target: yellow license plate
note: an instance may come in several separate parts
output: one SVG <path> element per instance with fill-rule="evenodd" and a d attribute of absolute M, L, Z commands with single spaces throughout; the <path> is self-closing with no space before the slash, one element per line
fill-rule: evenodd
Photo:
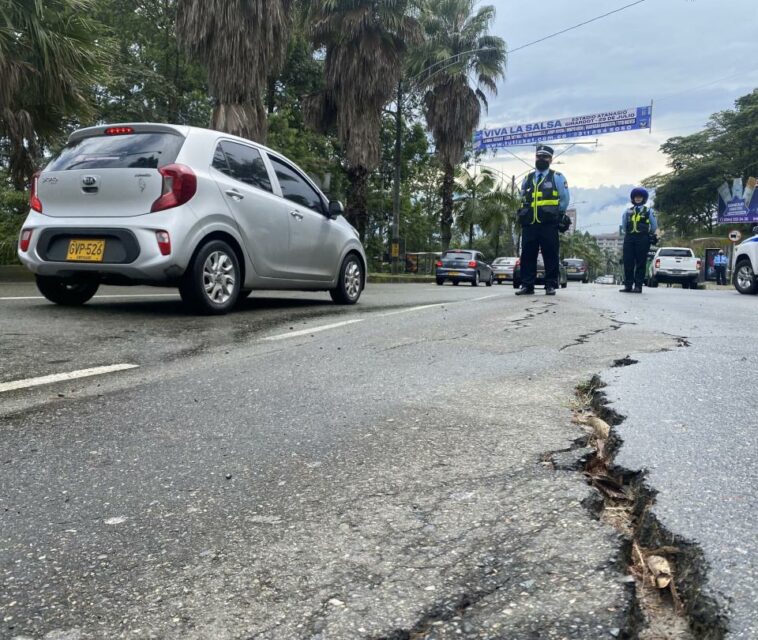
<path fill-rule="evenodd" d="M 498 280 L 502 280 L 507 279 L 508 276 L 506 275 L 500 274 L 502 275 L 498 275 L 497 278 Z"/>
<path fill-rule="evenodd" d="M 102 262 L 103 260 L 105 245 L 105 240 L 85 239 L 70 239 L 66 259 L 66 261 Z"/>
<path fill-rule="evenodd" d="M 449 273 L 448 271 L 448 276 L 452 277 L 456 277 L 460 275 L 459 272 L 454 271 L 450 271 Z"/>

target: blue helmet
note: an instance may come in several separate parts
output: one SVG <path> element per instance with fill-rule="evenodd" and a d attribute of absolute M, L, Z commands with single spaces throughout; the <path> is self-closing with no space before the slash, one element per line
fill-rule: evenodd
<path fill-rule="evenodd" d="M 648 200 L 649 195 L 647 190 L 641 187 L 636 187 L 631 191 L 630 198 L 632 203 L 635 204 L 633 200 L 637 197 L 642 197 L 644 205 Z"/>

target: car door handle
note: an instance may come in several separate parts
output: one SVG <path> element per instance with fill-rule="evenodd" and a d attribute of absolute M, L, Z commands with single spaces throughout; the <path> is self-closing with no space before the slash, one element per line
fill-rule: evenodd
<path fill-rule="evenodd" d="M 238 201 L 243 199 L 244 195 L 234 189 L 230 189 L 225 191 L 226 195 Z"/>
<path fill-rule="evenodd" d="M 302 220 L 304 216 L 297 211 L 292 211 L 291 210 L 290 215 L 298 220 Z"/>

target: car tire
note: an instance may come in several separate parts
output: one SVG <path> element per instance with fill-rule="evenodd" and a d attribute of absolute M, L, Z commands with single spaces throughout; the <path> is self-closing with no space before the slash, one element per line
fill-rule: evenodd
<path fill-rule="evenodd" d="M 494 281 L 494 276 L 491 272 L 489 279 L 486 283 L 487 288 L 488 287 L 490 287 L 493 285 Z"/>
<path fill-rule="evenodd" d="M 36 281 L 37 287 L 44 297 L 50 301 L 63 306 L 81 306 L 91 299 L 95 294 L 99 287 L 99 283 L 92 281 L 79 281 L 69 278 L 63 278 L 51 276 L 44 276 L 36 275 Z"/>
<path fill-rule="evenodd" d="M 476 287 L 479 285 L 480 281 L 479 271 L 477 270 L 476 269 L 474 279 L 471 283 L 472 287 Z"/>
<path fill-rule="evenodd" d="M 516 289 L 520 288 L 520 282 L 514 279 L 513 282 L 513 288 Z"/>
<path fill-rule="evenodd" d="M 436 284 L 440 286 L 444 284 L 445 280 L 443 279 L 437 278 L 436 280 Z"/>
<path fill-rule="evenodd" d="M 588 278 L 586 278 L 582 280 L 582 283 L 586 284 L 590 282 L 589 281 Z"/>
<path fill-rule="evenodd" d="M 689 285 L 690 289 L 694 290 L 698 290 L 699 288 L 699 284 L 698 280 L 692 280 Z"/>
<path fill-rule="evenodd" d="M 457 286 L 459 285 L 459 281 L 455 280 L 452 281 L 453 286 Z"/>
<path fill-rule="evenodd" d="M 241 289 L 241 271 L 236 253 L 224 240 L 213 240 L 201 246 L 194 257 L 183 277 L 179 289 L 182 300 L 192 311 L 204 315 L 222 315 L 228 313 L 236 304 L 239 298 Z"/>
<path fill-rule="evenodd" d="M 330 296 L 335 303 L 343 305 L 351 305 L 356 303 L 360 297 L 363 289 L 363 279 L 362 264 L 358 255 L 354 253 L 350 253 L 345 257 L 340 268 L 337 286 L 330 290 Z"/>
<path fill-rule="evenodd" d="M 564 289 L 567 288 L 567 281 L 566 283 L 562 283 L 561 282 L 560 287 Z"/>
<path fill-rule="evenodd" d="M 754 271 L 749 261 L 743 260 L 736 265 L 733 276 L 733 284 L 735 288 L 739 293 L 748 295 L 758 293 L 758 280 Z"/>
<path fill-rule="evenodd" d="M 648 286 L 651 288 L 657 288 L 658 286 L 658 282 L 656 278 L 654 277 L 650 277 L 649 280 Z"/>

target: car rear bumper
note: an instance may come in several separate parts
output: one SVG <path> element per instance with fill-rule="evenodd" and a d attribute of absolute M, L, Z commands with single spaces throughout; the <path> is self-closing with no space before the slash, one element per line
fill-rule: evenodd
<path fill-rule="evenodd" d="M 462 281 L 473 282 L 475 279 L 476 269 L 437 269 L 436 274 L 436 278 L 440 280 L 444 279 L 454 281 Z"/>
<path fill-rule="evenodd" d="M 567 273 L 567 280 L 576 281 L 581 281 L 586 280 L 588 276 L 587 275 L 586 273 Z"/>
<path fill-rule="evenodd" d="M 674 282 L 689 281 L 699 279 L 699 271 L 683 271 L 679 272 L 663 271 L 660 270 L 653 275 L 660 282 Z"/>
<path fill-rule="evenodd" d="M 177 216 L 168 215 L 133 218 L 55 218 L 33 213 L 27 219 L 23 228 L 32 230 L 31 241 L 27 251 L 18 251 L 19 260 L 34 274 L 45 276 L 70 277 L 82 276 L 107 281 L 120 282 L 171 283 L 181 276 L 187 265 L 189 256 L 184 255 L 183 249 L 186 245 L 187 225 L 182 223 L 176 224 Z M 71 239 L 104 239 L 105 250 L 101 262 L 69 261 L 66 256 L 68 244 Z M 171 254 L 162 256 L 156 237 L 156 231 L 168 231 L 171 241 Z"/>

